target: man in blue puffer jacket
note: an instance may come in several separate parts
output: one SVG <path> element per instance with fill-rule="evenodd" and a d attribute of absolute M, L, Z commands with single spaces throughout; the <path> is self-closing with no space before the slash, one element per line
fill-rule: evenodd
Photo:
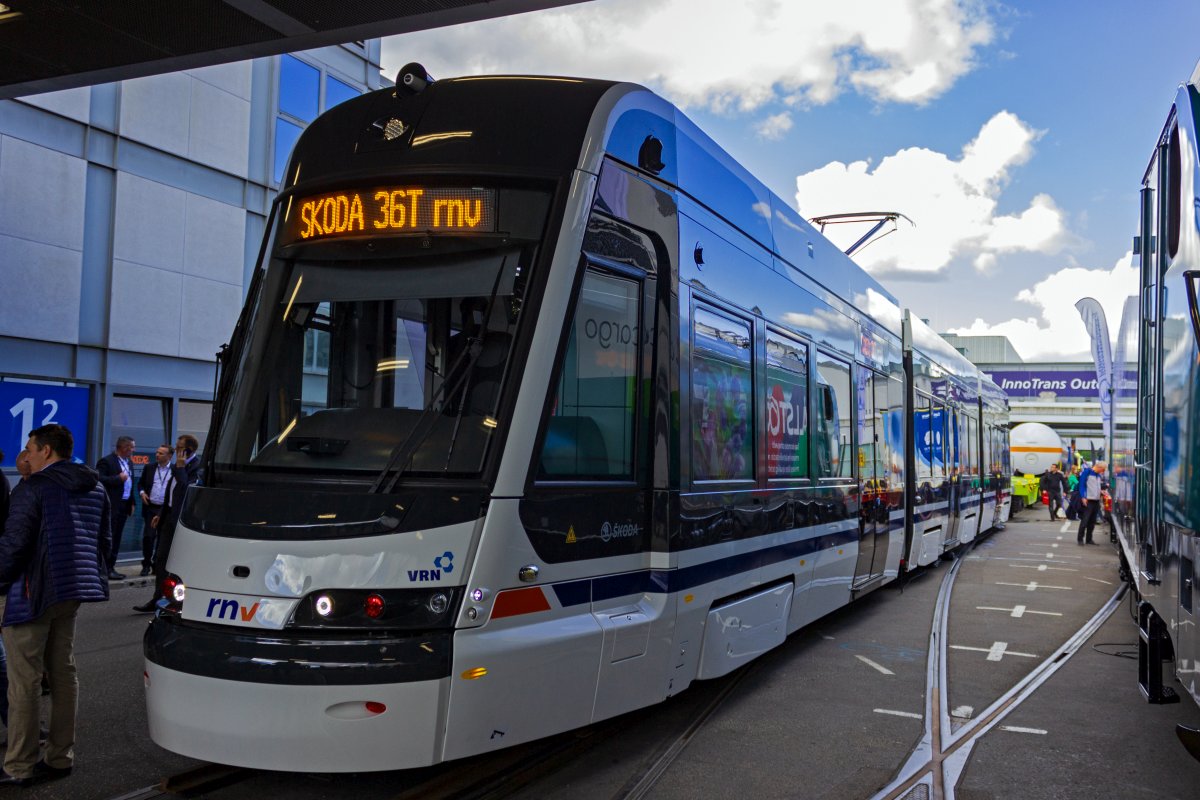
<path fill-rule="evenodd" d="M 42 780 L 65 777 L 72 771 L 78 684 L 72 646 L 79 604 L 109 599 L 106 556 L 111 542 L 109 499 L 94 470 L 72 462 L 73 434 L 63 425 L 46 425 L 31 431 L 25 450 L 33 471 L 24 490 L 14 494 L 0 545 L 0 585 L 8 594 L 3 620 L 3 639 L 8 659 L 8 742 L 0 784 L 27 786 Z M 39 711 L 42 672 L 48 676 L 51 696 L 50 730 L 44 760 L 38 761 Z"/>

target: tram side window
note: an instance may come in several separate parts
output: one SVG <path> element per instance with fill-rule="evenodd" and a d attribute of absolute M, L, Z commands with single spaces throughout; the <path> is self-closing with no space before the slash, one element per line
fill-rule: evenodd
<path fill-rule="evenodd" d="M 634 437 L 636 424 L 640 286 L 637 282 L 589 270 L 585 275 L 548 424 L 541 458 L 540 477 L 552 479 L 634 479 Z"/>
<path fill-rule="evenodd" d="M 978 446 L 976 442 L 977 430 L 975 419 L 967 414 L 965 418 L 965 440 L 963 450 L 962 469 L 965 483 L 968 478 L 972 481 L 971 488 L 977 488 L 977 481 L 975 480 L 977 455 Z"/>
<path fill-rule="evenodd" d="M 915 397 L 914 410 L 914 432 L 917 479 L 929 481 L 932 476 L 932 441 L 930 400 L 918 393 Z"/>
<path fill-rule="evenodd" d="M 752 400 L 752 335 L 749 323 L 697 307 L 694 312 L 692 372 L 692 472 L 694 481 L 754 479 L 754 404 Z"/>
<path fill-rule="evenodd" d="M 932 477 L 936 480 L 946 478 L 945 430 L 946 414 L 944 407 L 935 401 L 931 401 L 930 407 L 929 444 Z"/>
<path fill-rule="evenodd" d="M 807 478 L 809 473 L 808 456 L 808 385 L 807 368 L 808 362 L 806 346 L 792 339 L 768 333 L 766 344 L 767 358 L 767 476 L 772 479 Z"/>
<path fill-rule="evenodd" d="M 852 396 L 849 364 L 821 352 L 818 357 L 817 416 L 815 422 L 816 478 L 852 477 L 854 473 L 854 453 L 851 439 L 852 423 L 851 410 Z"/>

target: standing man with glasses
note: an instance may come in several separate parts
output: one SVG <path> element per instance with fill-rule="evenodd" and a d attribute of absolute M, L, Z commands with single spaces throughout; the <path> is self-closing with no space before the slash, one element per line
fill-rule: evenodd
<path fill-rule="evenodd" d="M 153 569 L 153 560 L 158 532 L 153 520 L 160 515 L 166 500 L 166 495 L 172 476 L 172 471 L 170 462 L 173 451 L 171 445 L 163 444 L 156 449 L 155 461 L 144 466 L 139 482 L 139 492 L 142 502 L 143 531 L 142 536 L 142 563 L 141 576 L 149 576 Z"/>
<path fill-rule="evenodd" d="M 127 519 L 133 512 L 135 497 L 130 459 L 135 445 L 134 438 L 127 436 L 119 436 L 112 452 L 99 460 L 96 467 L 100 482 L 108 493 L 111 507 L 111 522 L 112 538 L 110 552 L 106 554 L 107 558 L 108 576 L 109 580 L 123 580 L 125 576 L 115 570 L 124 527 Z"/>

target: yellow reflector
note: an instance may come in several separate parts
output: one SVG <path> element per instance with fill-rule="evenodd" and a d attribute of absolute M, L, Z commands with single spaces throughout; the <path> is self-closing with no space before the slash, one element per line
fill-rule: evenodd
<path fill-rule="evenodd" d="M 803 566 L 805 565 L 806 561 L 803 559 L 800 560 L 800 565 Z"/>
<path fill-rule="evenodd" d="M 689 603 L 693 602 L 694 598 L 694 595 L 690 594 L 686 595 L 685 595 L 684 599 L 685 603 Z"/>
<path fill-rule="evenodd" d="M 486 668 L 482 667 L 477 667 L 463 672 L 461 676 L 464 680 L 474 680 L 485 676 L 488 672 Z"/>

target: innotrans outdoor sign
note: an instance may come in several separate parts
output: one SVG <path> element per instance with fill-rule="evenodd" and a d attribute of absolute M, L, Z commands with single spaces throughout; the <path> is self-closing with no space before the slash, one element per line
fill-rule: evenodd
<path fill-rule="evenodd" d="M 1082 371 L 1072 371 L 1058 370 L 1054 371 L 1034 370 L 992 371 L 987 375 L 1011 398 L 1038 398 L 1044 393 L 1053 393 L 1059 398 L 1098 400 L 1098 382 L 1093 368 Z"/>

